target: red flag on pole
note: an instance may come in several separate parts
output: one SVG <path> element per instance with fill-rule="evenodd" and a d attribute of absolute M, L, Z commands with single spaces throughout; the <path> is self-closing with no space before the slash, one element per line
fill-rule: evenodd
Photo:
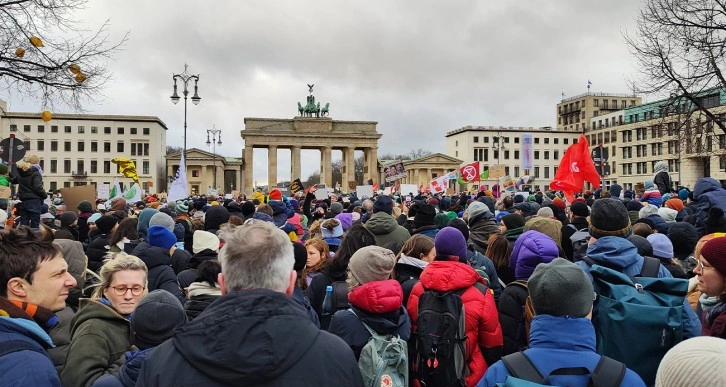
<path fill-rule="evenodd" d="M 474 162 L 464 166 L 460 168 L 460 173 L 461 179 L 467 182 L 480 181 L 479 162 Z"/>
<path fill-rule="evenodd" d="M 581 134 L 577 143 L 570 146 L 566 151 L 560 163 L 556 174 L 550 185 L 550 189 L 563 191 L 567 200 L 571 203 L 574 201 L 574 192 L 581 192 L 584 186 L 584 181 L 588 181 L 596 188 L 600 188 L 600 177 L 595 167 L 589 152 L 589 145 L 585 136 Z"/>

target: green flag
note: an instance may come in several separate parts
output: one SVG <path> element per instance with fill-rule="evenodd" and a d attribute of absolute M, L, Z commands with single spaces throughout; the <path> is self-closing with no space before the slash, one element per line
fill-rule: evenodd
<path fill-rule="evenodd" d="M 481 172 L 480 176 L 480 180 L 485 180 L 489 178 L 489 170 L 488 168 Z"/>

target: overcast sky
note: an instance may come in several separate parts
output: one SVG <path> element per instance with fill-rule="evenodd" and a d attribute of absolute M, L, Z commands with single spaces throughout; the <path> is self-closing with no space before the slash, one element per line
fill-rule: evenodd
<path fill-rule="evenodd" d="M 555 109 L 563 91 L 567 97 L 586 92 L 588 78 L 592 83 L 592 91 L 628 92 L 626 80 L 636 72 L 622 33 L 633 29 L 633 20 L 642 2 L 630 0 L 594 1 L 570 0 L 470 1 L 392 0 L 350 1 L 253 1 L 130 0 L 122 1 L 89 1 L 88 8 L 77 15 L 88 28 L 96 28 L 109 18 L 112 42 L 130 31 L 130 40 L 109 64 L 115 76 L 106 86 L 103 103 L 85 105 L 88 112 L 105 114 L 155 115 L 168 124 L 167 144 L 182 146 L 183 104 L 173 105 L 170 100 L 173 73 L 181 73 L 186 62 L 191 72 L 200 74 L 199 93 L 202 99 L 198 107 L 189 103 L 188 117 L 189 147 L 204 145 L 206 128 L 223 129 L 221 153 L 225 156 L 241 157 L 243 117 L 291 118 L 297 114 L 297 101 L 305 102 L 307 83 L 314 83 L 316 101 L 329 102 L 332 119 L 377 121 L 380 134 L 379 153 L 407 153 L 412 147 L 445 153 L 445 132 L 467 125 L 540 127 L 556 125 Z M 11 111 L 40 111 L 40 104 L 9 95 Z M 265 151 L 255 151 L 255 179 L 262 185 L 266 180 Z M 317 152 L 303 152 L 303 179 L 318 168 Z M 278 174 L 281 181 L 289 176 L 289 153 L 280 150 Z"/>

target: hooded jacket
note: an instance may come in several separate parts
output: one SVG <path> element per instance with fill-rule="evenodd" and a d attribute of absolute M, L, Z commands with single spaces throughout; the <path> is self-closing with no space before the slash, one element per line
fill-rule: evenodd
<path fill-rule="evenodd" d="M 190 321 L 191 320 L 197 317 L 212 303 L 221 297 L 221 289 L 217 286 L 211 286 L 206 282 L 192 282 L 187 289 L 187 294 L 188 300 L 184 306 L 187 315 Z"/>
<path fill-rule="evenodd" d="M 587 256 L 594 261 L 607 267 L 615 269 L 619 268 L 621 273 L 633 277 L 640 274 L 643 264 L 643 257 L 638 254 L 636 246 L 624 238 L 613 236 L 607 236 L 601 238 L 590 244 L 587 250 Z M 698 317 L 690 306 L 687 297 L 684 302 L 682 327 L 684 339 L 699 336 L 701 332 L 701 323 Z M 661 264 L 657 278 L 672 278 L 670 272 Z M 577 264 L 581 266 L 588 276 L 592 279 L 589 266 L 585 261 L 578 261 Z"/>
<path fill-rule="evenodd" d="M 411 235 L 407 229 L 399 225 L 396 219 L 384 212 L 376 212 L 365 224 L 366 228 L 374 234 L 376 245 L 382 247 L 392 242 L 403 244 Z"/>
<path fill-rule="evenodd" d="M 19 184 L 18 195 L 19 200 L 23 201 L 36 199 L 39 200 L 43 200 L 47 198 L 47 194 L 43 187 L 42 175 L 36 168 L 31 166 L 27 171 L 19 168 L 17 170 L 18 174 L 11 180 L 15 184 Z"/>
<path fill-rule="evenodd" d="M 148 292 L 158 289 L 162 289 L 167 291 L 179 299 L 183 306 L 186 301 L 183 296 L 176 276 L 171 266 L 171 258 L 168 250 L 158 247 L 152 246 L 146 242 L 142 242 L 133 250 L 132 254 L 138 257 L 146 264 L 148 271 Z"/>
<path fill-rule="evenodd" d="M 473 386 L 481 379 L 487 368 L 486 356 L 492 364 L 498 360 L 503 340 L 496 307 L 493 295 L 489 292 L 483 294 L 473 286 L 477 282 L 484 283 L 480 275 L 472 268 L 468 264 L 450 261 L 435 261 L 428 264 L 421 275 L 419 283 L 415 285 L 407 304 L 407 308 L 412 324 L 412 332 L 416 332 L 416 324 L 418 317 L 418 306 L 420 297 L 426 289 L 438 291 L 450 291 L 462 289 L 466 289 L 461 296 L 464 306 L 465 314 L 466 344 L 466 356 L 469 373 L 466 379 L 466 386 Z"/>
<path fill-rule="evenodd" d="M 420 276 L 423 270 L 429 263 L 418 258 L 410 257 L 402 254 L 395 265 L 395 270 L 396 280 L 402 285 L 404 299 L 403 300 L 403 305 L 406 306 L 412 290 L 416 283 L 418 283 Z"/>
<path fill-rule="evenodd" d="M 223 296 L 194 320 L 179 328 L 174 337 L 158 346 L 144 364 L 136 386 L 178 386 L 182 385 L 217 386 L 243 385 L 266 386 L 362 386 L 362 378 L 356 361 L 351 350 L 340 338 L 319 329 L 308 319 L 304 311 L 289 296 L 262 288 L 234 292 Z"/>
<path fill-rule="evenodd" d="M 538 315 L 533 318 L 531 328 L 529 349 L 523 351 L 541 374 L 546 375 L 559 368 L 584 367 L 593 372 L 601 357 L 596 351 L 596 339 L 595 332 L 592 322 L 585 318 L 576 318 L 558 317 L 547 315 Z M 476 387 L 493 387 L 500 383 L 504 383 L 510 374 L 502 361 L 498 361 L 488 369 L 484 378 L 478 383 Z M 552 385 L 564 385 L 576 387 L 588 387 L 589 375 L 563 375 L 553 377 L 549 380 Z M 645 385 L 641 378 L 633 371 L 628 368 L 620 386 L 636 387 Z"/>
<path fill-rule="evenodd" d="M 71 343 L 69 348 L 65 366 L 61 375 L 61 379 L 64 386 L 89 386 L 102 375 L 116 371 L 124 362 L 124 353 L 131 348 L 131 329 L 129 320 L 102 302 L 89 299 L 82 299 L 80 309 L 71 321 Z"/>
<path fill-rule="evenodd" d="M 408 341 L 411 333 L 410 321 L 403 305 L 403 292 L 399 283 L 395 280 L 371 281 L 355 288 L 349 293 L 348 298 L 351 305 L 351 309 L 339 311 L 332 317 L 328 331 L 342 338 L 354 352 L 356 359 L 359 359 L 361 351 L 372 336 L 363 324 L 365 324 L 380 335 L 398 334 L 401 339 Z"/>
<path fill-rule="evenodd" d="M 268 201 L 268 205 L 272 208 L 273 212 L 273 223 L 287 234 L 291 232 L 297 232 L 297 227 L 291 223 L 288 222 L 288 214 L 286 204 L 282 201 L 276 200 Z"/>
<path fill-rule="evenodd" d="M 216 233 L 220 229 L 221 225 L 229 221 L 229 212 L 225 207 L 221 206 L 212 206 L 204 213 L 204 230 L 209 232 Z"/>
<path fill-rule="evenodd" d="M 87 259 L 84 253 L 82 244 L 78 241 L 66 240 L 60 239 L 62 240 L 55 240 L 54 243 L 60 246 L 63 257 L 68 265 L 68 271 L 77 282 L 77 286 L 69 290 L 69 295 L 66 300 L 66 304 L 72 307 L 75 312 L 79 307 L 78 302 L 82 294 L 86 276 L 85 272 L 87 267 Z"/>
<path fill-rule="evenodd" d="M 656 189 L 663 195 L 670 192 L 671 186 L 671 180 L 670 176 L 668 172 L 668 165 L 662 161 L 658 161 L 654 166 L 654 177 L 653 182 Z"/>
<path fill-rule="evenodd" d="M 699 235 L 704 235 L 704 224 L 708 216 L 710 207 L 718 207 L 726 212 L 726 192 L 719 182 L 714 179 L 709 177 L 697 179 L 694 187 L 693 196 L 695 204 L 696 226 L 699 231 Z"/>
<path fill-rule="evenodd" d="M 102 265 L 106 255 L 110 252 L 110 244 L 109 246 L 110 234 L 101 234 L 89 244 L 87 249 L 86 254 L 88 258 L 88 269 L 98 273 Z"/>
<path fill-rule="evenodd" d="M 473 243 L 475 249 L 483 254 L 486 254 L 486 250 L 488 246 L 488 239 L 491 234 L 499 233 L 500 230 L 496 223 L 494 215 L 486 207 L 485 211 L 475 216 L 468 219 L 469 233 L 469 241 Z"/>

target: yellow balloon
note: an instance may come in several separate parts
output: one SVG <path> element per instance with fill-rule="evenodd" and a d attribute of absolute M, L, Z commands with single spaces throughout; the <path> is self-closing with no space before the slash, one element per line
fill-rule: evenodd
<path fill-rule="evenodd" d="M 73 64 L 68 67 L 70 72 L 76 75 L 80 74 L 81 72 L 80 66 L 77 64 Z"/>
<path fill-rule="evenodd" d="M 44 122 L 47 122 L 51 120 L 52 119 L 52 115 L 51 112 L 46 110 L 41 113 L 41 117 Z"/>
<path fill-rule="evenodd" d="M 80 84 L 86 80 L 86 75 L 82 73 L 79 73 L 75 75 L 75 78 L 76 82 Z"/>
<path fill-rule="evenodd" d="M 16 56 L 20 58 L 23 58 L 25 53 L 25 49 L 21 47 L 18 47 L 15 52 Z"/>
<path fill-rule="evenodd" d="M 37 37 L 33 36 L 29 38 L 31 44 L 36 47 L 44 47 L 44 45 L 41 39 Z"/>

